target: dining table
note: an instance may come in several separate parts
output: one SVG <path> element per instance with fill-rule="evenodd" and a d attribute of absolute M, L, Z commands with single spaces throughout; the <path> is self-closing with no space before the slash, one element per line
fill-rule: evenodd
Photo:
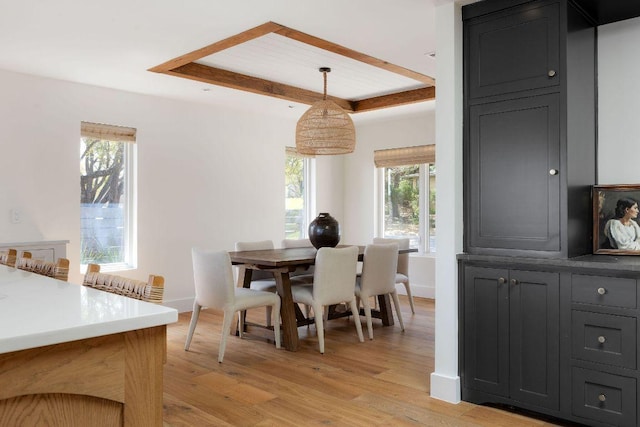
<path fill-rule="evenodd" d="M 281 299 L 281 322 L 283 347 L 290 351 L 297 351 L 299 343 L 297 327 L 313 323 L 313 319 L 307 318 L 293 301 L 291 289 L 291 272 L 314 265 L 317 251 L 315 247 L 304 247 L 302 248 L 288 248 L 229 252 L 232 264 L 240 267 L 238 276 L 239 286 L 249 288 L 252 280 L 252 272 L 256 270 L 269 272 L 274 275 L 277 291 Z M 389 294 L 378 296 L 378 310 L 372 310 L 372 316 L 381 319 L 383 325 L 389 326 L 394 324 Z M 363 262 L 364 258 L 365 245 L 340 245 L 337 247 L 355 246 L 359 248 L 358 260 Z M 350 315 L 350 312 L 341 312 L 330 310 L 329 319 Z M 417 252 L 417 249 L 401 249 L 399 253 Z"/>

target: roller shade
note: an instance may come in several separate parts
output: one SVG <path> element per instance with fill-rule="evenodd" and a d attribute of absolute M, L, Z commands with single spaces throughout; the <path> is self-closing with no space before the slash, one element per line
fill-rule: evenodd
<path fill-rule="evenodd" d="M 93 138 L 112 141 L 118 141 L 135 143 L 136 139 L 136 129 L 134 128 L 119 126 L 98 123 L 84 122 L 81 122 L 81 137 Z"/>
<path fill-rule="evenodd" d="M 314 155 L 302 154 L 296 151 L 296 148 L 287 146 L 286 149 L 286 155 L 289 156 L 305 158 L 312 158 L 316 157 Z"/>
<path fill-rule="evenodd" d="M 435 164 L 435 145 L 421 145 L 423 146 L 418 146 L 379 150 L 374 151 L 374 160 L 375 166 L 379 168 L 386 167 L 391 167 L 409 165 L 420 164 L 424 163 Z"/>

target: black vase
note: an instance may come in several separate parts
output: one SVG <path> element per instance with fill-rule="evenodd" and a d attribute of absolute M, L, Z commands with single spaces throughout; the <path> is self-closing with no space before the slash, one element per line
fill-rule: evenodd
<path fill-rule="evenodd" d="M 318 249 L 321 247 L 336 247 L 340 240 L 340 227 L 338 221 L 328 213 L 321 213 L 309 224 L 309 237 L 313 246 Z"/>

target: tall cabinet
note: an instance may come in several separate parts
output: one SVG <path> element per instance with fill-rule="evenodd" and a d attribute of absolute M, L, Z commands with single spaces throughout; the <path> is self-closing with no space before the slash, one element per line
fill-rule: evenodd
<path fill-rule="evenodd" d="M 499 0 L 480 2 L 463 9 L 465 54 L 465 249 L 467 253 L 548 257 L 565 257 L 585 254 L 591 251 L 591 233 L 590 188 L 595 182 L 595 89 L 595 27 L 569 0 L 518 1 L 507 2 Z"/>
<path fill-rule="evenodd" d="M 591 253 L 591 187 L 596 181 L 596 33 L 594 23 L 572 0 L 485 0 L 463 8 L 464 32 L 464 148 L 465 256 L 460 258 L 460 369 L 463 399 L 478 403 L 492 402 L 513 405 L 559 417 L 571 418 L 569 401 L 562 397 L 570 385 L 567 331 L 569 321 L 562 314 L 561 269 L 544 267 L 544 260 L 565 259 Z"/>
<path fill-rule="evenodd" d="M 459 254 L 459 362 L 463 401 L 504 404 L 592 426 L 639 426 L 640 373 L 640 257 L 617 257 L 592 254 L 591 186 L 596 183 L 597 87 L 596 58 L 596 25 L 640 15 L 640 2 L 624 0 L 485 0 L 464 7 L 464 254 Z"/>

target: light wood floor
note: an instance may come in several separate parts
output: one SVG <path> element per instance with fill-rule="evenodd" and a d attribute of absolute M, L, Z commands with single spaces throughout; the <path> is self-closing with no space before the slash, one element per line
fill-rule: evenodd
<path fill-rule="evenodd" d="M 455 406 L 429 397 L 429 375 L 434 369 L 434 300 L 416 298 L 416 314 L 412 316 L 406 298 L 401 300 L 406 331 L 402 334 L 398 324 L 386 328 L 374 319 L 374 341 L 367 340 L 366 325 L 362 318 L 365 343 L 358 342 L 353 320 L 340 319 L 329 321 L 326 330 L 324 356 L 318 352 L 314 326 L 299 328 L 301 347 L 297 352 L 276 349 L 273 343 L 256 336 L 242 338 L 229 336 L 223 364 L 216 362 L 222 317 L 218 312 L 203 310 L 189 351 L 185 352 L 183 348 L 191 313 L 180 313 L 179 322 L 168 327 L 168 352 L 164 378 L 164 426 L 464 426 L 551 426 L 555 424 L 490 407 L 478 406 L 464 402 Z M 250 320 L 264 321 L 264 311 L 257 310 L 249 314 Z"/>

